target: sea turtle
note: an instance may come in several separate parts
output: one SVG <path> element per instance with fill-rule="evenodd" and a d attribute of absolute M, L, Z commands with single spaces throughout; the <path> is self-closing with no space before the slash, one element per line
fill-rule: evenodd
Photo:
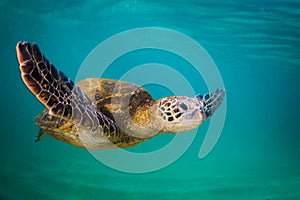
<path fill-rule="evenodd" d="M 23 81 L 27 87 L 46 108 L 35 120 L 36 125 L 40 127 L 40 131 L 37 137 L 36 141 L 40 140 L 43 135 L 47 134 L 59 140 L 76 146 L 94 150 L 114 148 L 118 147 L 123 148 L 134 146 L 161 133 L 181 133 L 198 127 L 201 123 L 210 117 L 220 105 L 225 95 L 225 90 L 219 89 L 209 94 L 199 95 L 193 98 L 184 96 L 175 96 L 165 97 L 155 101 L 148 92 L 143 88 L 133 84 L 121 81 L 101 78 L 90 78 L 79 82 L 75 84 L 62 72 L 56 69 L 42 54 L 36 44 L 30 44 L 27 42 L 19 42 L 16 46 L 17 58 L 20 65 L 21 76 Z"/>

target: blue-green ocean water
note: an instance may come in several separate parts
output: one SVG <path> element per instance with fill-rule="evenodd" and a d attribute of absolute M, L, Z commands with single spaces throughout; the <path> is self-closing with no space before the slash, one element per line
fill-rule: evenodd
<path fill-rule="evenodd" d="M 81 1 L 0 1 L 1 40 L 0 107 L 1 114 L 0 149 L 0 199 L 191 199 L 271 199 L 300 199 L 300 138 L 299 134 L 300 92 L 300 2 L 295 0 L 277 1 L 143 1 L 136 0 L 116 1 Z M 222 76 L 227 92 L 227 115 L 222 134 L 217 144 L 210 154 L 202 160 L 198 158 L 199 149 L 209 122 L 204 123 L 198 130 L 197 137 L 184 155 L 170 166 L 155 172 L 143 174 L 128 174 L 111 169 L 96 160 L 89 152 L 58 141 L 46 136 L 40 143 L 33 143 L 38 129 L 33 122 L 36 115 L 42 111 L 43 107 L 27 89 L 21 81 L 15 54 L 15 46 L 18 41 L 25 40 L 38 43 L 41 49 L 53 64 L 74 79 L 82 62 L 91 50 L 102 41 L 117 33 L 130 29 L 140 27 L 161 27 L 179 31 L 193 38 L 205 48 L 214 60 Z M 164 53 L 144 51 L 137 56 L 122 57 L 105 75 L 109 78 L 118 78 L 125 66 L 135 66 L 139 64 L 153 62 L 169 65 L 184 73 L 186 67 L 182 61 Z M 130 150 L 144 152 L 161 147 L 172 139 L 173 135 L 161 135 Z M 158 98 L 172 94 L 165 88 L 149 85 L 149 90 L 154 97 Z M 200 94 L 207 91 L 199 78 L 199 87 L 196 80 L 190 81 Z"/>

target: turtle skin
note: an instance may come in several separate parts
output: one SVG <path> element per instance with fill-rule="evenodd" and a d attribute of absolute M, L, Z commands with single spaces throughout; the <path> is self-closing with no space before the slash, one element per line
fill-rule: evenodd
<path fill-rule="evenodd" d="M 134 146 L 149 138 L 133 136 L 124 131 L 126 123 L 137 110 L 141 107 L 153 105 L 154 101 L 150 94 L 142 88 L 130 83 L 108 79 L 87 79 L 75 84 L 62 72 L 56 69 L 42 54 L 36 44 L 30 44 L 27 42 L 19 42 L 16 47 L 18 60 L 20 64 L 21 77 L 28 88 L 46 108 L 41 114 L 36 117 L 35 122 L 41 129 L 37 137 L 37 141 L 41 139 L 46 133 L 55 138 L 64 142 L 80 147 L 91 149 L 104 149 L 118 147 L 124 148 Z M 120 110 L 117 115 L 119 124 L 117 124 L 113 112 L 115 110 Z M 88 137 L 81 136 L 89 134 Z"/>

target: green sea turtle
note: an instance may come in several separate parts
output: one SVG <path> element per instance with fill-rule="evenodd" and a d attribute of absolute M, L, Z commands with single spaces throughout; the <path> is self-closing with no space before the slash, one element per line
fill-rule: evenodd
<path fill-rule="evenodd" d="M 41 114 L 37 116 L 35 121 L 36 125 L 41 128 L 36 140 L 38 141 L 43 135 L 48 134 L 53 137 L 64 142 L 80 147 L 96 150 L 96 149 L 121 148 L 131 147 L 151 138 L 161 133 L 181 133 L 196 128 L 204 121 L 210 117 L 220 105 L 225 95 L 225 90 L 219 89 L 209 94 L 203 95 L 198 95 L 194 98 L 183 96 L 172 96 L 163 98 L 155 101 L 146 90 L 136 85 L 122 81 L 100 78 L 90 78 L 79 82 L 75 84 L 62 72 L 56 69 L 41 53 L 36 44 L 31 45 L 27 42 L 19 42 L 16 47 L 17 57 L 20 66 L 21 76 L 23 81 L 27 87 L 46 108 Z"/>

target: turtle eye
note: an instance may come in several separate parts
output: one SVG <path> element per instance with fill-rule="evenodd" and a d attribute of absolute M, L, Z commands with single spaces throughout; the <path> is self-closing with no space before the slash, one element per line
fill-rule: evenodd
<path fill-rule="evenodd" d="M 184 111 L 188 110 L 188 106 L 184 103 L 179 103 L 179 107 L 184 110 L 186 110 Z"/>

